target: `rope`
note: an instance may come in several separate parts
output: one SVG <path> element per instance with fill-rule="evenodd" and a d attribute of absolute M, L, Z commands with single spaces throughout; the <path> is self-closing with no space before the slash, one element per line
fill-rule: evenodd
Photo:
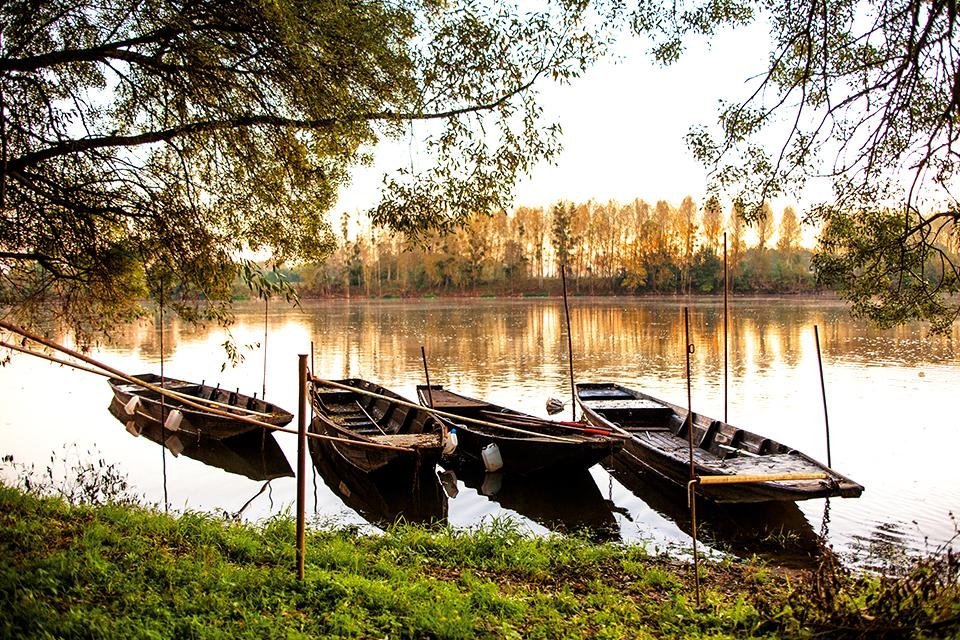
<path fill-rule="evenodd" d="M 535 432 L 463 416 L 411 403 L 407 401 L 333 381 L 317 378 L 310 375 L 310 381 L 315 384 L 337 388 L 388 401 L 405 407 L 418 409 L 434 415 L 462 422 L 538 437 L 564 442 L 575 443 L 581 443 L 583 440 Z"/>

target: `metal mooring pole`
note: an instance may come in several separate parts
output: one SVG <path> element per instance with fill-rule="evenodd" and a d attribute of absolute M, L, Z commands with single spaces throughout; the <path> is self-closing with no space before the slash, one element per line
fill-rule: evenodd
<path fill-rule="evenodd" d="M 305 515 L 306 481 L 306 410 L 307 354 L 300 354 L 298 366 L 299 379 L 298 400 L 298 446 L 297 469 L 297 546 L 296 550 L 297 576 L 298 580 L 303 581 L 305 577 Z"/>
<path fill-rule="evenodd" d="M 814 325 L 816 346 L 819 370 L 821 388 L 824 414 L 826 437 L 828 467 L 832 467 L 831 448 L 829 424 L 823 367 L 821 353 L 818 328 L 817 325 Z"/>
<path fill-rule="evenodd" d="M 569 364 L 569 373 L 571 389 L 571 401 L 572 421 L 576 422 L 576 391 L 574 379 L 574 369 L 572 345 L 572 326 L 571 326 L 564 265 L 561 265 L 561 274 L 563 299 L 567 329 Z"/>
<path fill-rule="evenodd" d="M 693 420 L 690 363 L 690 357 L 694 349 L 693 345 L 690 341 L 689 330 L 689 315 L 688 308 L 684 306 L 685 350 L 686 363 L 687 403 L 688 414 L 686 419 L 687 428 L 690 474 L 688 486 L 688 498 L 691 515 L 691 534 L 693 546 L 694 570 L 694 576 L 696 596 L 696 606 L 700 607 L 700 596 L 699 563 L 697 549 L 696 501 L 695 486 L 697 482 L 693 449 Z"/>

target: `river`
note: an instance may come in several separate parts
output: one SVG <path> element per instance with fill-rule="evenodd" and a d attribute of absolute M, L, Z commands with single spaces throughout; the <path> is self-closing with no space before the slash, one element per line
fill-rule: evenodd
<path fill-rule="evenodd" d="M 727 421 L 826 460 L 824 414 L 813 327 L 820 329 L 834 468 L 867 487 L 861 499 L 814 500 L 772 507 L 705 510 L 700 516 L 703 536 L 713 549 L 787 556 L 809 554 L 817 532 L 825 529 L 829 543 L 851 563 L 873 566 L 899 554 L 931 551 L 954 535 L 960 488 L 956 467 L 960 421 L 953 404 L 960 365 L 957 331 L 936 337 L 919 324 L 882 331 L 847 316 L 843 303 L 827 299 L 737 299 L 730 304 Z M 189 327 L 168 319 L 163 330 L 165 375 L 259 393 L 293 412 L 297 408 L 297 354 L 311 354 L 315 375 L 329 378 L 364 377 L 411 397 L 424 376 L 419 347 L 428 353 L 432 381 L 469 395 L 546 417 L 545 400 L 570 398 L 563 302 L 556 299 L 441 299 L 304 302 L 301 308 L 250 303 L 240 306 L 231 329 Z M 106 410 L 112 396 L 103 378 L 15 353 L 0 371 L 0 454 L 14 456 L 0 471 L 9 483 L 29 468 L 61 478 L 77 461 L 103 461 L 128 477 L 132 488 L 147 501 L 163 505 L 165 488 L 172 509 L 222 512 L 256 520 L 292 510 L 296 492 L 294 478 L 282 476 L 265 483 L 266 472 L 231 473 L 132 436 Z M 575 372 L 578 381 L 617 381 L 680 405 L 686 405 L 683 307 L 689 303 L 693 410 L 719 419 L 724 413 L 722 302 L 712 299 L 575 298 L 571 299 Z M 518 486 L 490 478 L 445 478 L 451 498 L 437 491 L 437 512 L 453 526 L 474 526 L 506 519 L 537 534 L 561 527 L 591 529 L 598 538 L 645 543 L 652 548 L 688 545 L 689 522 L 682 495 L 649 479 L 614 478 L 598 465 L 584 478 L 564 478 Z M 160 372 L 160 332 L 144 321 L 120 330 L 111 342 L 94 347 L 90 355 L 128 373 Z M 309 507 L 315 521 L 367 526 L 378 506 L 357 507 L 358 492 L 313 470 L 309 484 Z M 381 520 L 396 517 L 387 503 L 409 497 L 405 488 L 392 488 L 378 498 Z M 295 436 L 278 434 L 279 451 L 295 466 Z M 245 358 L 232 366 L 222 346 L 230 339 Z"/>

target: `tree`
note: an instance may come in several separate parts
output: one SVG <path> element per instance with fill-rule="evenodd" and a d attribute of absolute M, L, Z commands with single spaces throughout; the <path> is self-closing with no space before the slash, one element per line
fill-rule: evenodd
<path fill-rule="evenodd" d="M 772 209 L 768 202 L 764 202 L 761 206 L 760 210 L 757 216 L 755 224 L 758 242 L 757 247 L 761 252 L 765 249 L 773 228 L 773 214 Z"/>
<path fill-rule="evenodd" d="M 797 249 L 799 245 L 801 235 L 800 228 L 796 213 L 793 207 L 788 206 L 784 210 L 782 214 L 778 232 L 777 248 L 782 252 L 789 253 Z"/>
<path fill-rule="evenodd" d="M 719 201 L 715 196 L 711 196 L 706 202 L 703 209 L 702 219 L 704 236 L 706 241 L 706 247 L 711 251 L 716 252 L 723 232 L 723 220 L 722 209 Z"/>
<path fill-rule="evenodd" d="M 854 312 L 886 324 L 920 318 L 931 320 L 938 329 L 946 329 L 960 314 L 956 293 L 960 292 L 960 266 L 955 255 L 939 249 L 949 226 L 960 218 L 960 207 L 952 194 L 960 163 L 960 41 L 957 3 L 953 0 L 774 0 L 764 3 L 729 0 L 698 0 L 683 2 L 642 3 L 626 14 L 630 25 L 654 39 L 654 57 L 667 64 L 681 57 L 688 37 L 713 34 L 722 27 L 761 21 L 768 23 L 772 50 L 766 67 L 744 97 L 723 103 L 717 129 L 697 125 L 687 137 L 695 155 L 712 169 L 714 191 L 725 191 L 744 204 L 745 219 L 756 223 L 765 201 L 780 194 L 794 195 L 811 180 L 829 183 L 834 193 L 828 201 L 811 204 L 804 215 L 828 230 L 815 264 L 822 279 L 845 283 L 840 292 L 853 302 Z M 786 135 L 768 135 L 786 122 L 790 125 Z M 919 269 L 929 258 L 938 261 L 936 270 Z M 863 267 L 881 264 L 882 278 Z"/>
<path fill-rule="evenodd" d="M 576 243 L 573 233 L 573 222 L 576 211 L 574 203 L 560 201 L 551 208 L 551 240 L 556 259 L 558 273 L 561 268 L 569 270 L 571 258 L 574 252 Z"/>
<path fill-rule="evenodd" d="M 77 328 L 103 330 L 142 311 L 138 302 L 143 296 L 174 302 L 182 313 L 224 319 L 230 283 L 239 275 L 258 288 L 266 281 L 255 265 L 241 256 L 268 252 L 273 263 L 326 255 L 335 239 L 325 219 L 351 167 L 367 159 L 364 149 L 385 137 L 404 135 L 413 122 L 426 122 L 425 150 L 432 163 L 389 176 L 372 220 L 416 235 L 431 227 L 452 225 L 469 214 L 502 210 L 518 173 L 556 153 L 558 128 L 541 120 L 534 83 L 547 76 L 563 81 L 575 76 L 600 54 L 604 39 L 590 35 L 578 19 L 580 8 L 553 4 L 535 13 L 496 3 L 420 0 L 377 1 L 291 0 L 282 2 L 190 0 L 55 0 L 43 3 L 11 0 L 0 7 L 0 301 L 21 311 L 59 312 Z"/>

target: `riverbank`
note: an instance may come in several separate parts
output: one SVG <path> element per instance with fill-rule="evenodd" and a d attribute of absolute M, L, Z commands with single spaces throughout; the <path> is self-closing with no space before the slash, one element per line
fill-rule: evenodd
<path fill-rule="evenodd" d="M 893 615 L 891 591 L 880 578 L 851 577 L 836 568 L 828 574 L 785 572 L 756 563 L 712 562 L 702 566 L 703 606 L 695 607 L 690 564 L 647 552 L 639 545 L 596 544 L 574 537 L 526 537 L 507 525 L 472 531 L 399 526 L 381 535 L 361 535 L 351 528 L 322 527 L 309 532 L 305 582 L 295 580 L 294 523 L 283 516 L 254 527 L 192 512 L 172 517 L 135 505 L 72 506 L 60 499 L 39 497 L 0 485 L 0 598 L 0 637 L 165 637 L 176 638 L 237 637 L 610 638 L 699 637 L 726 638 L 802 636 L 824 633 L 897 632 L 926 637 L 957 630 L 958 603 L 956 584 L 936 591 L 901 580 L 898 585 L 911 588 L 897 601 L 902 607 Z M 816 595 L 827 586 L 829 599 Z"/>

